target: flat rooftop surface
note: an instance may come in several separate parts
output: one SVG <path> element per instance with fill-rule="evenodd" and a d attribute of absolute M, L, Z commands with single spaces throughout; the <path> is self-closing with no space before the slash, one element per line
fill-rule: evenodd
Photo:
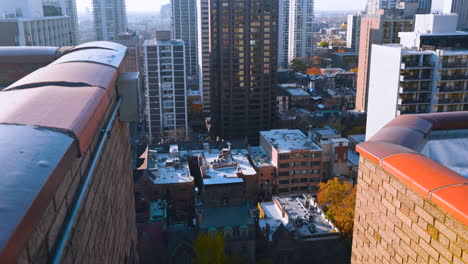
<path fill-rule="evenodd" d="M 205 178 L 203 178 L 204 185 L 217 184 L 243 183 L 243 179 L 238 177 L 238 172 L 239 172 L 246 176 L 251 176 L 256 175 L 256 172 L 250 163 L 247 157 L 248 151 L 244 149 L 240 149 L 230 150 L 226 149 L 220 150 L 202 151 L 202 167 L 210 167 L 204 171 Z M 222 152 L 226 153 L 224 156 Z"/>
<path fill-rule="evenodd" d="M 203 220 L 199 223 L 201 228 L 206 228 L 215 227 L 213 228 L 231 226 L 229 227 L 253 224 L 254 222 L 253 218 L 250 217 L 249 210 L 249 206 L 239 206 L 237 207 L 222 207 L 218 208 L 202 209 Z"/>
<path fill-rule="evenodd" d="M 261 131 L 260 134 L 265 138 L 268 143 L 272 146 L 280 153 L 287 153 L 296 150 L 302 150 L 319 151 L 323 150 L 310 139 L 305 136 L 300 130 L 292 130 L 282 129 L 280 130 Z"/>
<path fill-rule="evenodd" d="M 293 89 L 287 89 L 286 91 L 292 96 L 311 96 L 303 89 L 299 88 L 295 88 Z"/>
<path fill-rule="evenodd" d="M 432 131 L 424 143 L 419 147 L 418 151 L 422 154 L 441 164 L 463 176 L 468 179 L 468 130 L 462 129 L 464 130 L 448 130 Z"/>
<path fill-rule="evenodd" d="M 250 147 L 249 152 L 250 156 L 256 167 L 271 166 L 273 166 L 272 162 L 269 157 L 267 153 L 265 151 L 261 146 L 256 146 L 254 147 Z"/>
<path fill-rule="evenodd" d="M 164 184 L 183 183 L 192 182 L 194 179 L 190 174 L 187 162 L 185 158 L 177 158 L 179 159 L 178 163 L 175 158 L 171 158 L 169 154 L 163 153 L 158 153 L 156 160 L 153 160 L 149 154 L 149 158 L 148 167 L 149 173 L 155 176 L 153 179 L 154 184 Z M 166 161 L 171 163 L 174 165 L 167 165 Z"/>

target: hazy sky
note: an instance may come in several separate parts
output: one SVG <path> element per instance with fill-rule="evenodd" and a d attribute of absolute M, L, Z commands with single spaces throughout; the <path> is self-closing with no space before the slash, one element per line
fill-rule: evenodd
<path fill-rule="evenodd" d="M 365 4 L 367 0 L 315 0 L 315 8 L 317 11 L 326 10 L 330 10 L 334 11 L 341 10 L 364 10 Z M 126 0 L 127 10 L 131 12 L 146 11 L 158 11 L 161 5 L 165 4 L 170 2 L 170 0 Z M 78 10 L 82 11 L 87 7 L 91 7 L 91 0 L 77 0 Z M 441 2 L 445 0 L 433 0 L 433 7 L 437 9 L 441 8 Z"/>

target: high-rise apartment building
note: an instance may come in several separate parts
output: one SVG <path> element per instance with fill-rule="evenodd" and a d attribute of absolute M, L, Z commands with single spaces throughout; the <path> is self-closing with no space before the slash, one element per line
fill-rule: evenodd
<path fill-rule="evenodd" d="M 468 30 L 468 0 L 445 0 L 444 5 L 444 12 L 447 13 L 454 13 L 458 14 L 458 21 L 457 28 L 461 30 Z"/>
<path fill-rule="evenodd" d="M 116 37 L 115 42 L 127 47 L 127 52 L 125 58 L 121 67 L 121 72 L 140 72 L 141 70 L 142 44 L 143 46 L 142 38 L 135 33 L 137 32 L 120 32 Z"/>
<path fill-rule="evenodd" d="M 361 20 L 362 14 L 360 13 L 356 13 L 358 14 L 354 14 L 348 15 L 347 26 L 347 33 L 346 38 L 347 48 L 349 48 L 355 51 L 359 51 L 360 34 L 361 28 Z"/>
<path fill-rule="evenodd" d="M 377 14 L 380 9 L 394 9 L 398 7 L 399 3 L 416 3 L 415 8 L 420 10 L 417 12 L 424 13 L 429 13 L 431 12 L 432 4 L 432 0 L 368 0 L 366 8 L 366 13 L 369 14 Z"/>
<path fill-rule="evenodd" d="M 210 37 L 212 70 L 211 75 L 211 109 L 215 135 L 224 139 L 247 138 L 253 142 L 258 141 L 258 131 L 269 130 L 272 125 L 275 109 L 274 98 L 277 80 L 277 38 L 278 0 L 248 0 L 240 2 L 211 0 L 210 5 Z"/>
<path fill-rule="evenodd" d="M 356 102 L 355 109 L 359 111 L 367 111 L 367 103 L 369 64 L 372 44 L 376 44 L 399 43 L 398 33 L 403 32 L 412 31 L 414 22 L 414 13 L 404 9 L 380 9 L 375 15 L 371 14 L 363 14 L 361 21 L 361 28 L 359 50 L 358 75 L 357 81 Z"/>
<path fill-rule="evenodd" d="M 198 89 L 197 60 L 197 11 L 196 0 L 171 0 L 172 14 L 172 38 L 184 41 L 185 47 L 186 74 L 189 82 L 196 82 L 196 86 Z"/>
<path fill-rule="evenodd" d="M 456 32 L 457 16 L 453 14 L 449 15 L 416 15 L 415 32 L 400 32 L 401 45 L 373 45 L 369 83 L 369 98 L 366 136 L 367 140 L 396 116 L 406 114 L 437 112 L 468 111 L 468 32 Z"/>
<path fill-rule="evenodd" d="M 115 40 L 117 34 L 127 31 L 127 22 L 125 0 L 93 0 L 93 6 L 94 24 L 96 35 L 97 40 Z"/>
<path fill-rule="evenodd" d="M 211 112 L 211 64 L 210 58 L 211 49 L 209 41 L 210 41 L 210 0 L 197 0 L 197 37 L 198 37 L 197 41 L 198 57 L 197 55 L 198 63 L 198 73 L 199 89 L 201 94 L 202 100 L 202 109 L 204 117 L 209 117 Z"/>
<path fill-rule="evenodd" d="M 146 77 L 146 110 L 150 143 L 169 140 L 185 140 L 188 135 L 187 100 L 186 91 L 186 79 L 184 49 L 184 42 L 179 40 L 159 39 L 154 40 L 148 40 L 144 42 L 145 69 Z"/>
<path fill-rule="evenodd" d="M 290 0 L 279 0 L 279 4 L 278 17 L 279 17 L 278 24 L 278 68 L 288 68 L 288 58 L 289 36 L 289 17 L 290 19 L 289 12 Z"/>
<path fill-rule="evenodd" d="M 290 0 L 289 9 L 289 25 L 288 36 L 289 40 L 288 47 L 288 60 L 289 62 L 296 58 L 309 58 L 312 56 L 313 48 L 313 39 L 312 39 L 314 15 L 314 0 Z"/>
<path fill-rule="evenodd" d="M 73 33 L 73 43 L 77 43 L 79 39 L 78 24 L 78 16 L 77 11 L 76 0 L 64 0 L 60 1 L 54 0 L 42 0 L 44 13 L 44 16 L 59 15 L 69 16 L 72 20 L 71 28 Z M 49 10 L 50 14 L 46 14 Z"/>
<path fill-rule="evenodd" d="M 54 5 L 38 0 L 31 1 L 23 0 L 17 1 L 3 1 L 0 7 L 0 32 L 2 32 L 2 36 L 0 39 L 0 46 L 68 46 L 76 44 L 76 33 L 73 18 L 65 15 L 63 11 L 63 5 L 56 3 Z"/>

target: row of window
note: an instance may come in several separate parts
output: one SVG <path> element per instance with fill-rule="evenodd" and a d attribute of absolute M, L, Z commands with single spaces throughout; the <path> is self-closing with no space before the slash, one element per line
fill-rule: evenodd
<path fill-rule="evenodd" d="M 321 153 L 294 153 L 292 154 L 280 154 L 279 157 L 280 160 L 299 159 L 308 158 L 319 158 L 321 157 Z"/>
<path fill-rule="evenodd" d="M 320 162 L 318 161 L 314 161 L 310 162 L 299 162 L 285 163 L 281 163 L 279 164 L 279 168 L 283 168 L 298 167 L 307 167 L 310 163 L 310 166 L 320 166 Z"/>
<path fill-rule="evenodd" d="M 279 193 L 286 193 L 298 191 L 316 191 L 320 188 L 317 186 L 301 186 L 301 187 L 283 188 L 278 189 Z"/>
<path fill-rule="evenodd" d="M 287 172 L 279 172 L 279 176 L 282 177 L 288 176 L 293 175 L 291 176 L 300 175 L 318 174 L 320 174 L 320 169 L 315 169 L 311 170 L 291 170 L 291 175 L 289 171 Z"/>
<path fill-rule="evenodd" d="M 300 183 L 304 183 L 311 182 L 315 183 L 320 182 L 320 178 L 299 178 L 295 179 L 290 180 L 292 181 L 286 180 L 280 180 L 279 183 L 280 184 Z"/>

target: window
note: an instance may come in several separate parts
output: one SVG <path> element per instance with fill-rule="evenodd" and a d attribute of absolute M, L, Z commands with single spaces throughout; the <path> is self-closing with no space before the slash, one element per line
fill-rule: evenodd
<path fill-rule="evenodd" d="M 302 153 L 301 156 L 301 158 L 309 158 L 309 153 Z"/>
<path fill-rule="evenodd" d="M 280 160 L 286 160 L 290 159 L 290 155 L 288 154 L 280 154 L 279 157 Z"/>
<path fill-rule="evenodd" d="M 299 162 L 292 162 L 292 167 L 299 167 L 301 163 Z"/>
<path fill-rule="evenodd" d="M 307 170 L 302 170 L 300 171 L 302 175 L 307 175 Z"/>
<path fill-rule="evenodd" d="M 309 172 L 312 174 L 320 174 L 320 170 L 318 169 L 314 169 Z"/>
<path fill-rule="evenodd" d="M 292 175 L 294 176 L 295 175 L 299 175 L 299 170 L 292 170 Z"/>
<path fill-rule="evenodd" d="M 308 179 L 306 178 L 301 178 L 300 181 L 301 183 L 308 182 Z"/>
<path fill-rule="evenodd" d="M 289 163 L 280 163 L 279 166 L 279 168 L 289 168 Z"/>
<path fill-rule="evenodd" d="M 313 183 L 320 182 L 320 178 L 311 178 L 310 177 L 309 182 L 315 182 Z"/>
<path fill-rule="evenodd" d="M 299 153 L 294 153 L 296 154 L 292 154 L 292 158 L 295 159 L 300 159 L 301 158 L 301 154 Z"/>
<path fill-rule="evenodd" d="M 293 179 L 292 178 L 291 183 L 298 183 L 299 181 L 299 179 Z"/>
<path fill-rule="evenodd" d="M 278 182 L 281 184 L 289 184 L 289 180 L 282 180 Z"/>
<path fill-rule="evenodd" d="M 308 162 L 301 162 L 300 165 L 302 167 L 307 167 L 308 166 Z"/>
<path fill-rule="evenodd" d="M 320 162 L 318 161 L 312 161 L 311 163 L 310 161 L 310 166 L 320 166 Z"/>
<path fill-rule="evenodd" d="M 312 153 L 311 156 L 311 158 L 320 158 L 321 157 L 321 153 Z"/>
<path fill-rule="evenodd" d="M 279 193 L 285 193 L 289 192 L 289 188 L 280 188 L 279 191 Z"/>
<path fill-rule="evenodd" d="M 289 176 L 289 172 L 279 172 L 279 175 L 280 177 Z"/>

